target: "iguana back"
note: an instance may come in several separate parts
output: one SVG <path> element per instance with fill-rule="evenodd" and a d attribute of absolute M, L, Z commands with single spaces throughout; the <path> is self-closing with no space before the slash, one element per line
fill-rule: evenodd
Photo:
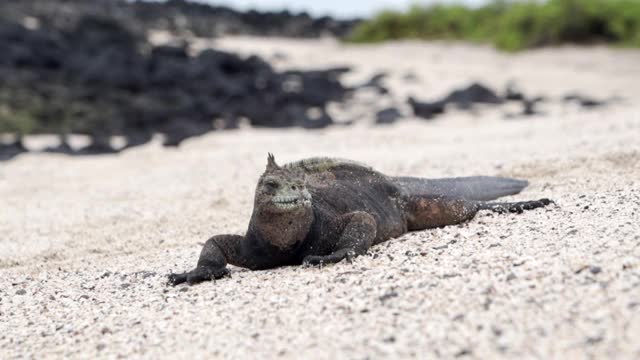
<path fill-rule="evenodd" d="M 319 231 L 332 225 L 328 223 L 343 215 L 357 211 L 363 211 L 374 217 L 377 225 L 375 243 L 400 235 L 406 232 L 405 206 L 402 191 L 392 179 L 368 166 L 354 161 L 336 158 L 327 158 L 317 157 L 286 164 L 283 168 L 304 173 L 306 186 L 312 196 L 312 202 L 316 221 L 315 228 Z"/>
<path fill-rule="evenodd" d="M 405 195 L 442 196 L 454 198 L 463 198 L 468 200 L 487 201 L 510 195 L 515 195 L 528 186 L 528 181 L 502 177 L 478 176 L 432 179 L 413 177 L 389 177 L 375 170 L 370 166 L 354 161 L 340 158 L 314 157 L 286 164 L 284 168 L 295 169 L 302 171 L 313 180 L 322 178 L 321 174 L 328 172 L 338 172 L 344 175 L 342 179 L 349 181 L 354 181 L 360 176 L 367 177 L 373 174 L 377 177 L 384 177 L 387 181 L 396 185 Z"/>

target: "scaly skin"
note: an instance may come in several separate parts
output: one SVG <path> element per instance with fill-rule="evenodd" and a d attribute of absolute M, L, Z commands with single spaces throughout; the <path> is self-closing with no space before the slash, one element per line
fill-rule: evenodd
<path fill-rule="evenodd" d="M 229 274 L 226 265 L 230 264 L 256 270 L 288 265 L 305 264 L 312 265 L 334 263 L 366 253 L 370 247 L 408 232 L 456 224 L 469 220 L 480 210 L 490 210 L 498 213 L 523 211 L 543 207 L 551 203 L 548 199 L 511 203 L 491 203 L 473 199 L 491 199 L 517 193 L 526 186 L 526 182 L 510 179 L 483 177 L 431 180 L 427 179 L 389 177 L 367 166 L 347 160 L 323 158 L 311 158 L 278 167 L 273 156 L 269 154 L 267 167 L 256 188 L 253 212 L 246 235 L 218 235 L 211 238 L 205 244 L 195 269 L 189 272 L 169 275 L 169 283 L 175 285 L 185 282 L 191 284 L 220 278 Z"/>

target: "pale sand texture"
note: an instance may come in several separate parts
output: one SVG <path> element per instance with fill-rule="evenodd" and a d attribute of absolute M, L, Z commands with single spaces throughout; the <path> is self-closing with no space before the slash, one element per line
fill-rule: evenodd
<path fill-rule="evenodd" d="M 99 357 L 292 358 L 453 358 L 640 358 L 640 91 L 640 52 L 603 49 L 561 49 L 536 51 L 509 57 L 486 48 L 463 45 L 407 43 L 365 47 L 344 47 L 329 41 L 300 41 L 239 38 L 220 41 L 222 47 L 270 56 L 277 51 L 289 56 L 281 65 L 308 67 L 351 64 L 359 71 L 348 79 L 357 82 L 379 70 L 390 71 L 388 82 L 400 102 L 410 92 L 428 100 L 476 79 L 502 89 L 509 79 L 516 79 L 526 92 L 558 97 L 573 89 L 602 98 L 620 94 L 625 102 L 599 110 L 585 111 L 554 103 L 544 107 L 548 115 L 509 121 L 502 118 L 504 110 L 482 110 L 478 117 L 455 112 L 430 124 L 412 118 L 392 127 L 372 127 L 362 122 L 353 127 L 307 132 L 300 130 L 245 130 L 215 133 L 188 141 L 179 149 L 163 149 L 157 143 L 114 156 L 77 158 L 31 154 L 0 164 L 0 357 Z M 254 272 L 233 267 L 232 278 L 192 287 L 165 287 L 165 273 L 190 269 L 195 264 L 202 243 L 213 233 L 243 233 L 251 212 L 255 182 L 266 163 L 266 151 L 274 152 L 279 163 L 314 155 L 337 156 L 365 162 L 388 174 L 437 177 L 481 174 L 512 176 L 531 180 L 531 186 L 515 199 L 553 198 L 559 205 L 518 215 L 497 215 L 484 212 L 464 225 L 408 234 L 379 246 L 353 262 L 318 268 L 293 267 Z M 421 80 L 410 84 L 401 78 L 410 68 Z M 366 103 L 365 97 L 352 107 L 383 107 L 385 102 Z M 346 108 L 341 113 L 357 118 L 358 110 Z"/>

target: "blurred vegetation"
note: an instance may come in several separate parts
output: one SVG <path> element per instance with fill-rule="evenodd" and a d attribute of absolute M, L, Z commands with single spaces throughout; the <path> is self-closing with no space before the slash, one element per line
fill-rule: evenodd
<path fill-rule="evenodd" d="M 474 8 L 462 5 L 448 5 L 440 4 L 428 6 L 415 5 L 406 12 L 386 11 L 380 13 L 372 19 L 361 23 L 354 31 L 348 41 L 361 43 L 366 42 L 377 42 L 395 39 L 420 39 L 461 40 L 493 43 L 499 50 L 516 51 L 529 48 L 570 43 L 581 44 L 598 44 L 602 43 L 633 47 L 640 47 L 640 0 L 568 0 L 522 1 L 495 0 L 481 7 Z"/>

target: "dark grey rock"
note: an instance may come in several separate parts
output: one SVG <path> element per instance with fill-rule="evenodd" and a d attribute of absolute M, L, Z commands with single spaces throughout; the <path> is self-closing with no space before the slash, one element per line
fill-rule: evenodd
<path fill-rule="evenodd" d="M 402 117 L 402 115 L 398 109 L 394 107 L 390 107 L 379 111 L 376 114 L 376 124 L 390 124 L 394 123 Z"/>
<path fill-rule="evenodd" d="M 16 156 L 27 151 L 27 150 L 23 144 L 21 139 L 18 139 L 13 142 L 6 144 L 0 143 L 0 160 L 7 160 L 11 159 Z"/>
<path fill-rule="evenodd" d="M 564 102 L 573 102 L 578 104 L 584 108 L 592 108 L 601 107 L 609 104 L 609 102 L 605 100 L 600 100 L 590 97 L 577 93 L 572 93 L 564 96 L 563 99 Z"/>
<path fill-rule="evenodd" d="M 475 83 L 465 88 L 456 90 L 449 94 L 443 101 L 448 104 L 454 104 L 463 109 L 467 109 L 477 103 L 492 104 L 501 104 L 503 101 L 493 90 L 479 83 Z"/>
<path fill-rule="evenodd" d="M 409 97 L 408 102 L 412 109 L 415 116 L 425 119 L 429 120 L 433 119 L 436 115 L 443 114 L 446 108 L 446 102 L 442 101 L 430 102 L 418 101 L 413 97 Z"/>

